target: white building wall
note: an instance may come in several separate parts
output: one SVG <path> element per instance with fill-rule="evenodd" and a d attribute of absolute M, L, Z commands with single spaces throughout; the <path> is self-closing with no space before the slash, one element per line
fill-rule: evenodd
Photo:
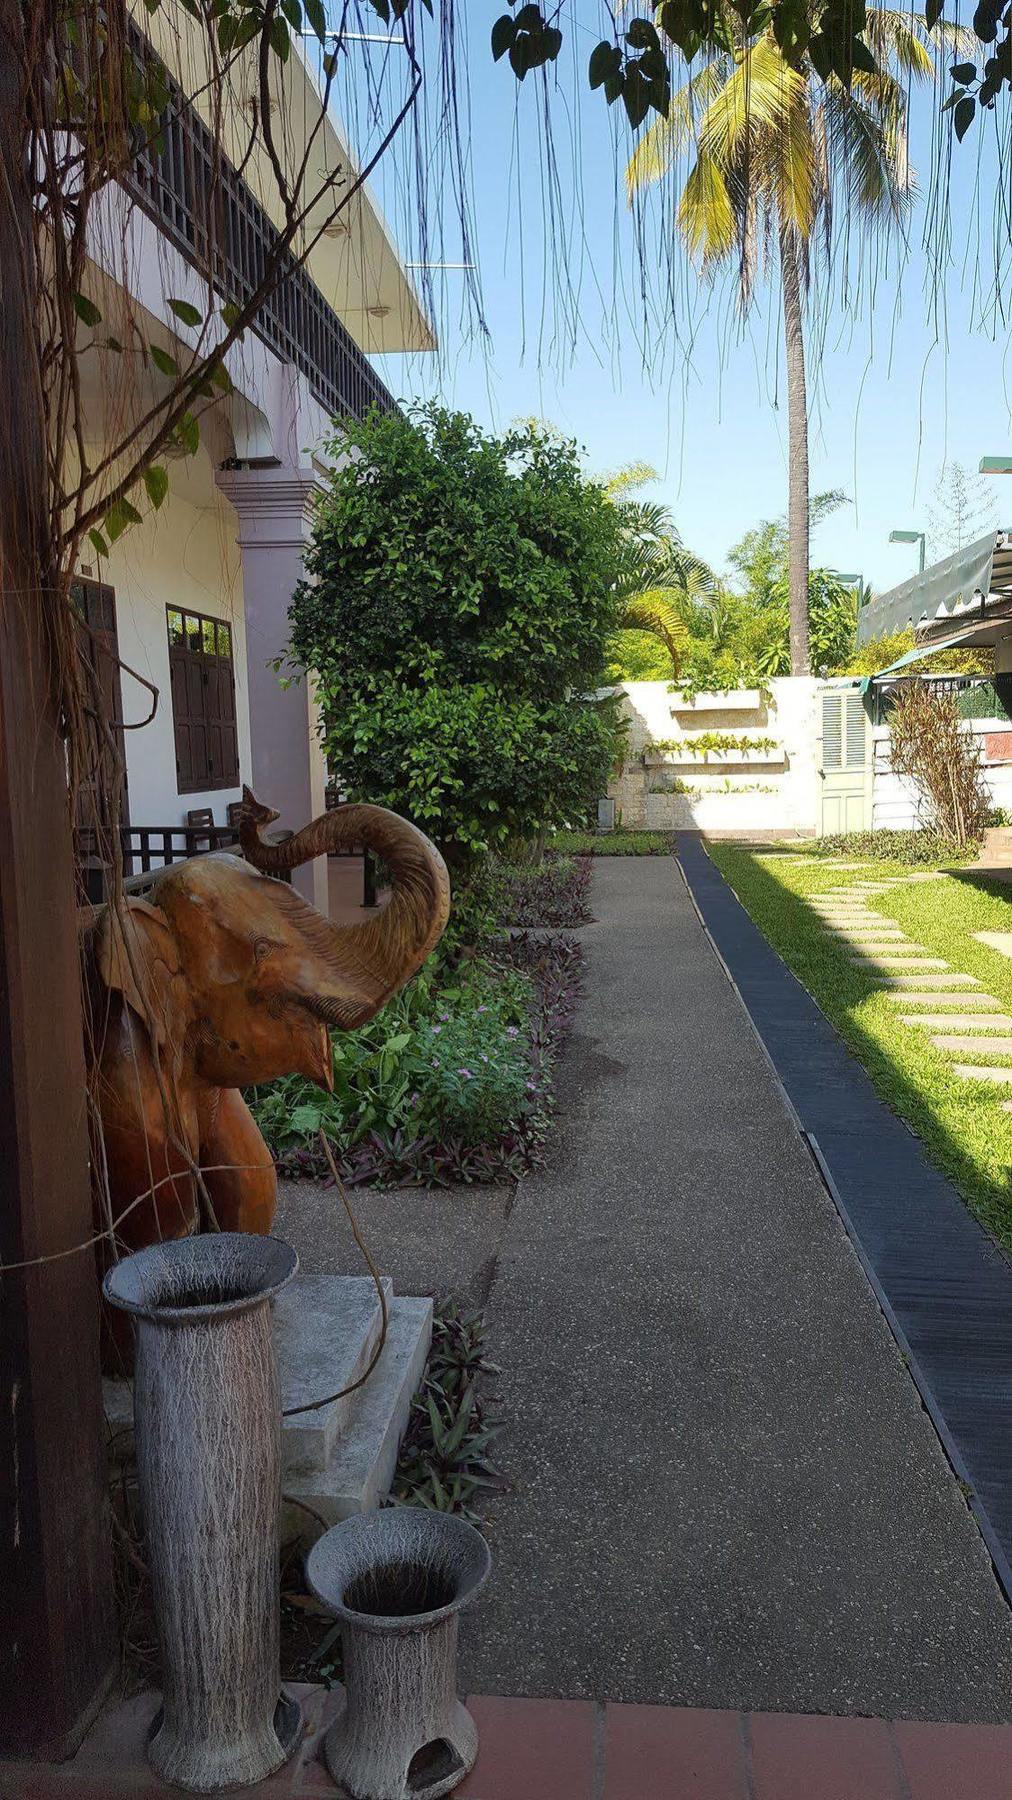
<path fill-rule="evenodd" d="M 250 778 L 250 724 L 247 691 L 245 629 L 240 552 L 236 543 L 237 523 L 233 509 L 216 487 L 210 457 L 202 450 L 186 464 L 185 476 L 179 464 L 171 465 L 169 491 L 161 509 L 126 531 L 91 574 L 114 587 L 120 659 L 158 688 L 158 708 L 151 724 L 125 734 L 130 821 L 136 826 L 182 825 L 188 810 L 211 806 L 216 823 L 225 824 L 227 805 L 241 796 L 241 786 L 180 795 L 177 785 L 166 613 L 166 606 L 183 607 L 227 621 L 232 628 L 240 781 Z M 125 722 L 143 719 L 150 709 L 150 696 L 125 670 L 120 674 Z"/>
<path fill-rule="evenodd" d="M 617 816 L 626 828 L 695 829 L 715 834 L 815 833 L 818 808 L 816 757 L 816 695 L 823 684 L 811 678 L 775 678 L 763 694 L 755 690 L 696 696 L 694 705 L 664 681 L 623 683 L 623 712 L 630 722 L 623 772 L 610 785 Z M 748 739 L 772 738 L 776 745 L 767 749 L 745 748 L 692 756 L 690 745 L 707 731 Z M 653 753 L 650 746 L 669 740 L 674 747 Z"/>

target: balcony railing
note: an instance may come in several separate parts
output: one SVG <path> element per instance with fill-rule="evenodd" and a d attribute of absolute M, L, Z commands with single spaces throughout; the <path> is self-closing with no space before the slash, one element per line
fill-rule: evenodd
<path fill-rule="evenodd" d="M 219 154 L 216 181 L 213 141 L 208 129 L 169 77 L 170 103 L 159 148 L 146 147 L 136 160 L 128 191 L 181 253 L 215 288 L 222 300 L 242 306 L 257 289 L 280 234 L 234 168 Z M 303 372 L 315 397 L 335 417 L 360 418 L 372 405 L 391 413 L 397 405 L 317 286 L 289 251 L 285 253 L 280 279 L 258 311 L 251 327 L 274 352 Z M 151 56 L 150 47 L 135 25 L 130 27 L 138 60 Z"/>

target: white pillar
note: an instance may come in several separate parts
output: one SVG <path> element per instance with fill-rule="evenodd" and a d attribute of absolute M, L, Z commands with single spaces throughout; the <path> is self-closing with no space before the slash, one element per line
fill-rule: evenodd
<path fill-rule="evenodd" d="M 317 731 L 318 711 L 310 683 L 305 678 L 285 688 L 270 663 L 287 652 L 290 634 L 288 608 L 303 570 L 303 555 L 311 530 L 311 503 L 321 486 L 313 471 L 281 466 L 219 471 L 216 483 L 238 513 L 243 582 L 252 767 L 250 784 L 258 799 L 280 811 L 279 827 L 297 830 L 324 810 L 325 765 Z M 295 873 L 294 884 L 321 912 L 328 913 L 327 858 L 320 858 Z"/>

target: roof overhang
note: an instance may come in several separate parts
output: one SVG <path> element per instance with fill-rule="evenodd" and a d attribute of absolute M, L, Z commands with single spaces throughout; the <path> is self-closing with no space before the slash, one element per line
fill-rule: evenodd
<path fill-rule="evenodd" d="M 959 641 L 966 644 L 992 644 L 1007 633 L 1012 609 L 1012 530 L 994 531 L 871 601 L 859 614 L 858 642 L 913 627 L 919 644 L 932 645 L 942 640 L 954 642 L 953 632 L 959 632 Z"/>
<path fill-rule="evenodd" d="M 437 338 L 373 196 L 364 184 L 341 211 L 334 232 L 320 236 L 305 258 L 309 274 L 361 350 L 367 354 L 435 349 Z M 357 163 L 331 107 L 320 125 L 321 91 L 294 34 L 291 53 L 283 65 L 277 56 L 270 56 L 271 113 L 285 124 L 277 134 L 282 165 L 296 171 L 311 139 L 306 176 L 307 193 L 327 191 L 330 197 L 311 212 L 292 250 L 300 256 L 334 206 L 333 194 L 357 178 Z M 259 87 L 254 45 L 230 64 L 221 116 L 222 148 L 275 226 L 283 229 L 284 211 L 278 185 L 260 134 L 252 132 L 252 110 Z M 141 0 L 127 0 L 134 19 L 206 124 L 211 125 L 213 100 L 222 91 L 210 68 L 205 31 L 176 0 L 166 0 L 150 13 Z"/>

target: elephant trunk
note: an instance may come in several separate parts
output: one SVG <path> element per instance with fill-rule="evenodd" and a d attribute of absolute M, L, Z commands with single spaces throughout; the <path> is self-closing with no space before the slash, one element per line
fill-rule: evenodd
<path fill-rule="evenodd" d="M 392 894 L 388 905 L 372 919 L 352 926 L 335 925 L 312 912 L 314 945 L 339 979 L 341 998 L 321 1000 L 320 1016 L 345 1029 L 364 1023 L 416 972 L 441 937 L 449 915 L 449 879 L 441 854 L 423 833 L 389 809 L 367 804 L 347 804 L 324 813 L 284 842 L 273 844 L 265 842 L 260 832 L 279 815 L 258 802 L 247 787 L 239 827 L 240 844 L 247 860 L 261 873 L 279 877 L 323 854 L 363 847 L 382 859 L 392 875 Z"/>

